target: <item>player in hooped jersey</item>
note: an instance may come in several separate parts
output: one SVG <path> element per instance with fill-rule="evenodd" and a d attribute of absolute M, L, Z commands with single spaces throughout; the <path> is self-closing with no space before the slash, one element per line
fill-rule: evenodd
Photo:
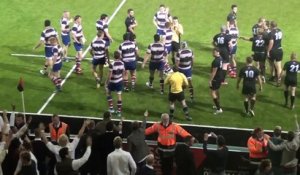
<path fill-rule="evenodd" d="M 172 50 L 172 40 L 173 32 L 171 28 L 171 24 L 170 22 L 166 22 L 165 25 L 165 29 L 162 36 L 163 40 L 164 43 L 167 50 L 168 57 L 167 55 L 166 61 L 170 62 L 169 61 L 168 58 Z"/>
<path fill-rule="evenodd" d="M 76 64 L 75 71 L 77 74 L 81 74 L 82 72 L 81 66 L 81 62 L 83 58 L 83 54 L 82 52 L 83 46 L 86 40 L 84 36 L 83 31 L 82 24 L 81 24 L 82 19 L 80 15 L 76 15 L 74 18 L 74 24 L 72 28 L 72 36 L 74 44 L 74 47 L 76 51 Z"/>
<path fill-rule="evenodd" d="M 60 92 L 61 90 L 61 80 L 60 71 L 62 67 L 62 61 L 63 51 L 62 47 L 58 44 L 58 41 L 56 37 L 51 37 L 49 40 L 50 44 L 52 45 L 53 59 L 53 65 L 50 73 L 49 76 L 56 88 L 55 92 Z"/>
<path fill-rule="evenodd" d="M 103 41 L 104 33 L 102 30 L 98 31 L 96 40 L 93 41 L 90 46 L 90 54 L 91 54 L 93 58 L 92 63 L 92 68 L 93 74 L 95 78 L 96 82 L 96 87 L 98 88 L 101 86 L 103 86 L 102 79 L 103 81 L 103 68 L 105 63 L 108 62 L 109 64 L 109 56 L 108 49 L 106 45 L 106 41 L 104 39 Z M 97 67 L 99 67 L 99 73 L 97 73 Z"/>
<path fill-rule="evenodd" d="M 107 100 L 109 107 L 109 111 L 112 113 L 116 112 L 114 110 L 114 108 L 113 101 L 111 92 L 115 91 L 116 92 L 118 97 L 117 104 L 117 116 L 120 117 L 121 117 L 122 105 L 122 96 L 123 82 L 123 78 L 125 71 L 124 63 L 121 60 L 121 56 L 119 52 L 115 50 L 114 54 L 114 58 L 115 60 L 110 64 L 109 65 L 109 70 L 108 77 L 106 82 L 107 90 L 106 95 L 107 93 Z"/>
<path fill-rule="evenodd" d="M 219 48 L 220 54 L 223 60 L 223 65 L 222 63 L 223 69 L 223 73 L 222 84 L 228 84 L 225 80 L 228 66 L 230 58 L 230 50 L 232 47 L 232 41 L 231 36 L 226 33 L 227 29 L 226 26 L 222 26 L 221 28 L 221 32 L 218 34 L 214 36 L 213 40 L 213 44 L 214 46 Z"/>
<path fill-rule="evenodd" d="M 256 67 L 252 65 L 253 60 L 252 57 L 247 57 L 246 59 L 246 63 L 247 65 L 242 68 L 241 68 L 237 82 L 237 89 L 239 89 L 239 85 L 242 79 L 243 79 L 243 86 L 242 93 L 245 97 L 244 104 L 245 111 L 247 115 L 250 114 L 251 116 L 255 116 L 254 110 L 254 106 L 256 101 L 256 81 L 258 80 L 260 86 L 260 90 L 262 90 L 262 83 L 261 79 L 259 75 L 259 71 Z"/>
<path fill-rule="evenodd" d="M 222 66 L 223 62 L 222 58 L 220 55 L 220 49 L 216 47 L 213 50 L 213 55 L 214 59 L 211 64 L 211 73 L 209 82 L 209 86 L 211 90 L 211 95 L 213 99 L 214 104 L 216 104 L 212 107 L 217 110 L 213 113 L 216 115 L 219 114 L 223 112 L 222 108 L 220 106 L 220 100 L 219 89 L 221 85 L 221 82 L 223 78 L 223 68 L 222 70 L 223 64 Z"/>
<path fill-rule="evenodd" d="M 120 44 L 119 49 L 118 51 L 120 52 L 122 60 L 124 63 L 125 68 L 124 83 L 124 91 L 127 92 L 129 91 L 128 80 L 128 75 L 130 71 L 131 83 L 131 90 L 133 91 L 135 90 L 136 78 L 136 60 L 137 56 L 138 48 L 135 43 L 136 42 L 130 41 L 130 33 L 125 33 L 123 36 L 123 38 L 124 42 Z"/>
<path fill-rule="evenodd" d="M 70 37 L 70 24 L 72 21 L 72 19 L 70 19 L 70 12 L 68 11 L 64 11 L 63 14 L 63 16 L 60 21 L 61 31 L 61 35 L 63 51 L 63 60 L 67 62 L 69 61 L 67 57 L 68 53 L 68 49 L 70 45 L 71 40 Z"/>
<path fill-rule="evenodd" d="M 45 20 L 44 23 L 44 27 L 45 27 L 41 34 L 40 40 L 36 46 L 32 49 L 34 50 L 38 48 L 43 44 L 44 44 L 45 48 L 45 61 L 44 68 L 40 70 L 40 73 L 44 75 L 48 75 L 49 73 L 48 67 L 51 67 L 52 65 L 52 55 L 53 57 L 52 47 L 49 41 L 50 38 L 53 37 L 57 38 L 58 40 L 58 35 L 56 31 L 51 25 L 51 21 L 49 20 Z"/>
<path fill-rule="evenodd" d="M 228 68 L 229 74 L 230 77 L 235 78 L 236 76 L 237 67 L 236 60 L 237 44 L 238 41 L 237 40 L 239 35 L 239 31 L 237 27 L 235 27 L 232 23 L 229 27 L 229 29 L 228 33 L 231 37 L 232 48 L 230 50 L 230 55 L 231 63 L 233 64 L 229 64 Z"/>
<path fill-rule="evenodd" d="M 163 94 L 164 92 L 164 82 L 163 73 L 165 62 L 166 62 L 165 59 L 167 55 L 167 52 L 165 47 L 163 43 L 160 42 L 160 36 L 157 34 L 155 34 L 154 37 L 154 43 L 153 43 L 149 45 L 145 55 L 144 58 L 143 65 L 142 63 L 142 68 L 144 68 L 146 63 L 150 57 L 149 70 L 150 73 L 149 80 L 146 84 L 149 88 L 153 88 L 153 84 L 154 76 L 155 71 L 157 70 L 159 71 L 160 81 L 160 93 Z"/>
<path fill-rule="evenodd" d="M 165 27 L 165 23 L 168 22 L 172 22 L 172 19 L 169 13 L 169 9 L 165 7 L 166 6 L 162 4 L 161 6 L 160 4 L 159 10 L 160 11 L 156 12 L 153 18 L 153 22 L 157 29 L 156 33 L 159 35 L 163 35 Z"/>
<path fill-rule="evenodd" d="M 106 45 L 107 47 L 111 45 L 109 44 L 113 42 L 113 40 L 108 30 L 108 15 L 106 14 L 101 14 L 100 19 L 96 21 L 96 28 L 98 32 L 100 30 L 104 32 L 104 40 L 106 41 Z"/>
<path fill-rule="evenodd" d="M 285 98 L 285 104 L 283 104 L 287 107 L 288 106 L 288 102 L 289 92 L 290 90 L 290 109 L 294 109 L 295 94 L 297 85 L 297 73 L 299 72 L 300 68 L 300 64 L 297 60 L 297 55 L 296 53 L 292 53 L 291 56 L 291 60 L 285 63 L 283 69 L 283 70 L 281 73 L 281 77 L 285 74 L 284 84 L 285 84 L 284 96 Z"/>
<path fill-rule="evenodd" d="M 282 39 L 283 35 L 282 31 L 277 27 L 277 23 L 275 21 L 271 21 L 271 28 L 270 39 L 267 51 L 267 54 L 270 59 L 270 60 L 274 62 L 275 68 L 277 72 L 277 84 L 279 87 L 280 83 L 280 76 L 282 69 L 281 61 L 282 61 L 283 56 L 283 52 L 281 44 Z"/>
<path fill-rule="evenodd" d="M 179 72 L 183 73 L 186 77 L 188 81 L 189 90 L 190 94 L 191 102 L 193 102 L 194 96 L 194 91 L 192 83 L 192 70 L 194 59 L 194 55 L 192 50 L 188 48 L 188 46 L 186 42 L 182 42 L 181 48 L 177 54 L 176 57 L 176 67 L 177 67 Z"/>

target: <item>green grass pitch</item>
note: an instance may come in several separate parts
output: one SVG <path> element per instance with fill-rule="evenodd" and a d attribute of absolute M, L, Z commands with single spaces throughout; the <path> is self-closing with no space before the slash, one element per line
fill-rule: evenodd
<path fill-rule="evenodd" d="M 296 99 L 296 108 L 292 111 L 282 107 L 283 99 L 283 87 L 276 87 L 270 84 L 265 84 L 263 91 L 258 93 L 255 111 L 257 115 L 253 118 L 243 118 L 243 98 L 240 91 L 236 90 L 236 79 L 229 79 L 229 85 L 221 87 L 221 103 L 224 113 L 217 117 L 213 115 L 212 102 L 209 92 L 208 81 L 211 60 L 212 38 L 219 30 L 220 26 L 226 22 L 226 17 L 230 10 L 230 6 L 234 3 L 238 5 L 238 24 L 241 36 L 251 36 L 251 28 L 261 16 L 277 21 L 284 34 L 283 40 L 284 56 L 284 61 L 288 60 L 291 52 L 295 51 L 299 53 L 300 33 L 299 11 L 300 1 L 296 0 L 283 1 L 273 0 L 262 1 L 258 0 L 247 1 L 243 0 L 191 0 L 187 1 L 161 0 L 144 1 L 138 0 L 127 0 L 110 24 L 109 29 L 114 41 L 109 49 L 111 53 L 118 47 L 122 40 L 122 35 L 125 30 L 124 22 L 128 8 L 133 8 L 139 25 L 136 29 L 139 52 L 143 57 L 147 45 L 151 43 L 156 29 L 152 22 L 153 15 L 158 10 L 158 6 L 162 3 L 170 7 L 171 15 L 178 16 L 180 21 L 184 28 L 183 40 L 187 41 L 195 54 L 195 64 L 193 74 L 193 81 L 195 89 L 195 102 L 189 105 L 190 114 L 193 118 L 192 122 L 185 122 L 181 107 L 177 104 L 175 114 L 177 122 L 196 124 L 250 128 L 261 126 L 270 130 L 276 125 L 281 125 L 286 130 L 293 129 L 293 115 L 299 111 L 299 92 Z M 121 1 L 117 0 L 90 0 L 86 1 L 80 0 L 75 1 L 69 0 L 60 1 L 56 0 L 23 1 L 13 0 L 9 1 L 0 1 L 0 12 L 2 17 L 0 31 L 1 36 L 0 49 L 0 109 L 10 109 L 10 104 L 15 103 L 21 112 L 21 97 L 16 88 L 19 77 L 23 77 L 25 81 L 25 99 L 27 112 L 37 112 L 52 93 L 54 88 L 49 78 L 40 75 L 39 71 L 42 67 L 44 58 L 22 57 L 11 56 L 12 53 L 31 54 L 43 55 L 43 47 L 33 51 L 32 49 L 39 40 L 45 19 L 50 19 L 54 27 L 59 31 L 59 20 L 64 10 L 69 10 L 72 16 L 78 14 L 82 15 L 84 31 L 88 44 L 96 35 L 95 23 L 101 13 L 112 14 Z M 83 61 L 84 75 L 78 76 L 73 73 L 63 86 L 63 92 L 56 95 L 42 113 L 53 113 L 86 116 L 101 116 L 103 112 L 108 109 L 104 88 L 96 89 L 95 82 L 90 69 L 90 61 Z M 155 90 L 148 89 L 145 85 L 149 75 L 147 67 L 143 70 L 139 65 L 136 92 L 123 93 L 123 116 L 128 119 L 140 119 L 145 109 L 149 110 L 151 120 L 159 120 L 160 113 L 168 111 L 167 93 L 160 95 L 158 90 L 159 82 L 158 75 L 154 79 Z M 238 51 L 237 53 L 239 66 L 243 65 L 245 57 L 251 54 L 251 42 L 239 41 Z M 62 76 L 65 77 L 75 62 L 63 64 Z M 70 46 L 70 55 L 74 55 L 74 47 Z"/>

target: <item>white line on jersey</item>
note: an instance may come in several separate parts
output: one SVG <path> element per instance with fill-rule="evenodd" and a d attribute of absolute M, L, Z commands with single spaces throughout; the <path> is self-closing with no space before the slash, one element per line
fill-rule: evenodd
<path fill-rule="evenodd" d="M 37 114 L 41 114 L 50 102 L 54 97 L 56 94 L 55 92 L 51 94 L 51 95 L 39 110 L 38 110 Z M 114 13 L 113 13 L 108 21 L 108 24 L 113 20 L 115 16 L 124 4 L 125 4 L 126 0 L 122 0 L 122 1 L 119 5 L 115 10 Z M 61 86 L 63 86 L 67 79 L 68 79 L 75 69 L 76 65 L 74 65 L 68 73 L 61 83 Z M 84 51 L 83 55 L 83 59 L 89 50 L 90 48 L 90 46 Z M 93 40 L 94 40 L 97 38 L 95 37 Z"/>

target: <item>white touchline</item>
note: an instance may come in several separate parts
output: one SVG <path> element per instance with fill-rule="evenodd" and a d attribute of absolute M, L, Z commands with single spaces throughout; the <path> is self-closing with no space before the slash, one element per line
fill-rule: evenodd
<path fill-rule="evenodd" d="M 52 93 L 51 95 L 43 105 L 38 111 L 37 114 L 41 114 L 46 107 L 54 97 L 56 94 L 56 92 Z M 108 19 L 108 24 L 112 21 L 115 16 L 124 4 L 126 1 L 127 0 L 122 0 L 122 1 L 111 16 L 109 20 Z M 74 70 L 76 66 L 75 64 L 68 73 L 61 83 L 61 86 L 63 86 L 66 81 L 70 76 Z M 83 56 L 84 57 L 86 55 L 90 48 L 90 44 L 89 47 L 84 51 Z M 94 40 L 97 38 L 95 37 L 93 40 Z"/>

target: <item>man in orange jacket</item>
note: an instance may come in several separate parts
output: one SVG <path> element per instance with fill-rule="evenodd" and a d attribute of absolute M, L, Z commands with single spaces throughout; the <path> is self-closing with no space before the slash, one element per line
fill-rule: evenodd
<path fill-rule="evenodd" d="M 51 139 L 51 141 L 56 142 L 57 142 L 59 137 L 63 134 L 67 134 L 65 135 L 69 136 L 69 128 L 68 124 L 65 123 L 60 121 L 60 119 L 58 115 L 56 114 L 55 113 L 52 117 L 52 123 L 49 124 L 49 130 Z"/>
<path fill-rule="evenodd" d="M 158 152 L 159 152 L 161 168 L 163 175 L 170 175 L 172 174 L 173 166 L 173 155 L 175 150 L 176 142 L 176 135 L 179 135 L 184 138 L 191 135 L 179 125 L 170 121 L 169 116 L 166 112 L 161 115 L 161 122 L 154 123 L 152 126 L 148 127 L 145 131 L 145 135 L 149 135 L 153 133 L 158 133 L 158 139 L 157 137 L 158 147 Z"/>

